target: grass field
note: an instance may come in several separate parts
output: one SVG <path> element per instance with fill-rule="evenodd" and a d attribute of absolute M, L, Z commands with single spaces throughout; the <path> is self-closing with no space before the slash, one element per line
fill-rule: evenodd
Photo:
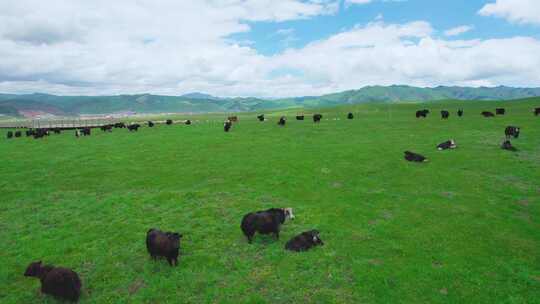
<path fill-rule="evenodd" d="M 532 116 L 531 109 L 540 105 L 540 99 L 510 102 L 452 102 L 417 105 L 369 104 L 320 110 L 327 119 L 318 124 L 294 121 L 295 110 L 269 113 L 270 122 L 258 123 L 254 114 L 242 114 L 230 134 L 222 131 L 223 116 L 195 117 L 202 121 L 190 126 L 180 125 L 145 128 L 131 135 L 126 129 L 105 134 L 96 129 L 91 137 L 75 139 L 72 131 L 39 140 L 24 138 L 6 140 L 6 130 L 0 130 L 0 240 L 0 303 L 56 303 L 53 299 L 39 294 L 39 280 L 22 277 L 27 264 L 35 260 L 73 268 L 83 279 L 83 303 L 540 303 L 540 118 Z M 244 213 L 271 207 L 294 207 L 296 218 L 282 227 L 280 240 L 258 235 L 250 246 L 238 227 Z M 145 234 L 152 227 L 183 233 L 179 266 L 171 269 L 165 261 L 152 262 L 145 249 Z M 318 228 L 325 245 L 304 253 L 285 252 L 284 243 L 298 232 Z M 499 149 L 507 125 L 522 126 L 522 135 L 512 143 L 521 151 L 514 153 Z M 402 157 L 406 149 L 426 155 L 431 161 L 421 164 L 407 163 Z M 482 118 L 479 112 L 505 105 L 508 115 L 491 119 Z M 435 145 L 451 138 L 457 140 L 458 150 L 437 152 Z M 415 109 L 429 107 L 433 112 L 425 121 L 414 118 Z M 277 116 L 286 114 L 290 118 L 284 129 L 276 126 Z M 452 111 L 449 121 L 442 121 L 438 112 L 444 108 Z M 344 120 L 347 111 L 357 112 L 355 121 Z M 466 109 L 464 118 L 454 116 L 458 106 Z"/>

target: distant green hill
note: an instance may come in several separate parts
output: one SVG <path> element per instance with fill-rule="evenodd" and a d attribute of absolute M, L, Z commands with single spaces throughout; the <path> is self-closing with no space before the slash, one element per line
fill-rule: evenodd
<path fill-rule="evenodd" d="M 180 96 L 166 96 L 147 94 L 107 96 L 59 96 L 39 93 L 22 95 L 6 94 L 0 94 L 0 114 L 12 116 L 20 116 L 23 111 L 37 111 L 59 115 L 100 114 L 123 112 L 149 113 L 188 112 L 198 113 L 211 112 L 226 112 L 259 111 L 273 109 L 307 107 L 321 107 L 370 102 L 420 102 L 446 100 L 508 100 L 540 96 L 540 88 L 484 87 L 477 88 L 465 87 L 453 87 L 441 86 L 433 88 L 424 88 L 395 85 L 393 86 L 370 86 L 359 89 L 319 96 L 312 96 L 272 99 L 248 98 L 222 98 L 200 93 L 193 93 Z"/>

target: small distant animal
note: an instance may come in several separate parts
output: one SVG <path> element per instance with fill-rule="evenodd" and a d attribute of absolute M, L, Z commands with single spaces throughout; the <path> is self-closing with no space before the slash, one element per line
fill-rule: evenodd
<path fill-rule="evenodd" d="M 321 240 L 319 230 L 309 230 L 311 231 L 306 231 L 294 237 L 287 242 L 285 246 L 285 249 L 298 252 L 302 251 L 306 251 L 318 245 L 324 245 L 323 241 Z"/>
<path fill-rule="evenodd" d="M 483 111 L 481 114 L 485 117 L 487 118 L 496 116 L 491 112 L 487 111 Z"/>
<path fill-rule="evenodd" d="M 286 118 L 284 116 L 280 117 L 280 118 L 278 122 L 278 125 L 283 126 L 285 126 L 286 122 Z"/>
<path fill-rule="evenodd" d="M 24 274 L 25 277 L 35 277 L 40 279 L 41 285 L 41 292 L 50 295 L 59 299 L 75 302 L 79 300 L 81 293 L 81 288 L 82 286 L 81 281 L 77 273 L 70 269 L 61 267 L 57 267 L 50 265 L 42 265 L 42 261 L 37 261 L 29 264 Z"/>
<path fill-rule="evenodd" d="M 449 140 L 442 143 L 437 146 L 437 150 L 438 150 L 455 149 L 457 146 L 454 140 L 452 139 Z"/>
<path fill-rule="evenodd" d="M 539 116 L 540 114 L 540 108 L 535 108 L 534 111 L 535 116 Z"/>
<path fill-rule="evenodd" d="M 226 120 L 224 124 L 224 130 L 225 132 L 229 132 L 232 126 L 232 122 L 230 120 Z"/>
<path fill-rule="evenodd" d="M 20 138 L 22 136 L 22 132 L 20 131 L 16 131 L 14 135 L 16 138 Z"/>
<path fill-rule="evenodd" d="M 304 120 L 305 116 L 303 115 L 297 115 L 296 118 L 296 120 L 300 120 L 298 121 Z"/>
<path fill-rule="evenodd" d="M 443 111 L 442 109 L 441 114 L 442 119 L 448 119 L 450 114 L 448 111 L 444 110 Z"/>
<path fill-rule="evenodd" d="M 114 128 L 124 128 L 126 127 L 125 123 L 121 122 L 118 122 L 114 124 Z"/>
<path fill-rule="evenodd" d="M 516 151 L 518 150 L 511 144 L 510 140 L 506 140 L 502 143 L 501 147 L 503 150 Z"/>
<path fill-rule="evenodd" d="M 520 133 L 520 129 L 519 127 L 511 126 L 507 126 L 505 129 L 505 135 L 508 140 L 511 137 L 518 138 Z"/>
<path fill-rule="evenodd" d="M 496 108 L 496 115 L 505 115 L 505 109 L 503 108 Z"/>
<path fill-rule="evenodd" d="M 405 156 L 404 156 L 407 161 L 416 162 L 427 162 L 428 160 L 427 158 L 419 154 L 413 152 L 407 151 L 404 152 Z"/>
<path fill-rule="evenodd" d="M 112 132 L 113 125 L 104 125 L 99 128 L 104 132 Z"/>
<path fill-rule="evenodd" d="M 292 208 L 272 208 L 267 210 L 248 213 L 243 218 L 241 224 L 241 229 L 248 240 L 248 243 L 251 243 L 254 235 L 257 232 L 261 234 L 274 234 L 277 240 L 279 237 L 280 226 L 288 219 L 293 219 L 294 217 Z"/>
<path fill-rule="evenodd" d="M 29 129 L 31 130 L 28 130 L 25 132 L 27 137 L 33 136 L 35 131 L 33 129 Z"/>
<path fill-rule="evenodd" d="M 320 114 L 314 114 L 313 116 L 313 120 L 315 123 L 319 123 L 321 120 L 323 116 Z"/>
<path fill-rule="evenodd" d="M 91 134 L 91 129 L 89 128 L 84 128 L 81 130 L 81 134 L 84 136 L 90 136 Z"/>
<path fill-rule="evenodd" d="M 140 124 L 130 124 L 132 125 L 128 125 L 127 127 L 130 132 L 134 131 L 137 132 L 139 127 L 140 127 Z"/>
<path fill-rule="evenodd" d="M 77 129 L 75 132 L 75 135 L 78 139 L 81 135 L 80 132 L 81 131 Z"/>
<path fill-rule="evenodd" d="M 238 117 L 236 116 L 229 116 L 228 119 L 229 120 L 232 122 L 238 122 Z"/>
<path fill-rule="evenodd" d="M 262 115 L 258 115 L 257 118 L 258 120 L 262 122 L 266 120 L 265 119 L 264 114 L 260 114 Z"/>
<path fill-rule="evenodd" d="M 154 127 L 155 125 L 155 123 L 151 121 L 148 121 L 148 127 Z"/>
<path fill-rule="evenodd" d="M 7 138 L 9 139 L 13 138 L 14 134 L 12 131 L 8 131 L 7 134 Z"/>
<path fill-rule="evenodd" d="M 170 119 L 167 119 L 166 121 L 166 125 L 172 125 L 173 123 L 174 122 Z"/>
<path fill-rule="evenodd" d="M 182 234 L 174 232 L 164 232 L 154 228 L 147 230 L 146 244 L 148 252 L 153 260 L 155 260 L 159 257 L 165 257 L 167 260 L 170 266 L 178 266 L 178 258 L 180 246 L 180 239 L 183 237 Z"/>
<path fill-rule="evenodd" d="M 46 136 L 49 136 L 49 131 L 47 129 L 39 128 L 41 129 L 36 129 L 33 135 L 35 140 L 36 139 L 42 138 Z"/>
<path fill-rule="evenodd" d="M 421 110 L 416 111 L 416 118 L 426 118 L 427 116 L 428 113 L 429 115 L 429 110 L 425 109 Z"/>
<path fill-rule="evenodd" d="M 348 119 L 354 119 L 354 117 L 353 113 L 349 112 L 347 116 Z"/>
<path fill-rule="evenodd" d="M 191 119 L 190 121 L 189 119 L 185 121 L 186 126 L 187 125 L 191 125 L 192 124 Z"/>
<path fill-rule="evenodd" d="M 53 131 L 55 134 L 61 134 L 61 129 L 57 128 L 54 128 Z"/>
<path fill-rule="evenodd" d="M 462 117 L 464 113 L 465 112 L 461 109 L 459 109 L 457 113 L 458 117 Z"/>

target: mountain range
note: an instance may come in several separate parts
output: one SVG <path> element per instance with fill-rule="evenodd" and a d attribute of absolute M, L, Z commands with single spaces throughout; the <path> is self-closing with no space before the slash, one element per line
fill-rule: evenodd
<path fill-rule="evenodd" d="M 266 99 L 250 97 L 246 98 L 223 98 L 201 93 L 194 93 L 178 96 L 169 96 L 146 94 L 106 96 L 61 96 L 38 93 L 21 95 L 11 94 L 0 94 L 0 115 L 16 117 L 40 115 L 73 116 L 83 114 L 107 114 L 127 112 L 133 113 L 189 113 L 259 111 L 273 109 L 301 107 L 319 107 L 370 102 L 423 102 L 453 99 L 462 100 L 508 100 L 540 96 L 540 88 L 516 88 L 503 86 L 495 87 L 456 87 L 442 86 L 431 88 L 426 88 L 398 85 L 391 86 L 369 86 L 364 88 L 319 96 L 311 96 L 284 98 L 270 98 Z"/>

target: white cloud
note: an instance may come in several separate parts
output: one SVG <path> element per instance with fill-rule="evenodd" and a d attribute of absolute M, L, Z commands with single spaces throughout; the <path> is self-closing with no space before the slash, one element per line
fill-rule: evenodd
<path fill-rule="evenodd" d="M 465 26 L 459 26 L 448 30 L 443 33 L 447 36 L 457 36 L 465 33 L 470 31 L 475 27 L 471 26 L 463 25 Z"/>
<path fill-rule="evenodd" d="M 366 4 L 372 2 L 372 0 L 345 0 L 345 3 L 350 4 Z"/>
<path fill-rule="evenodd" d="M 149 93 L 177 95 L 195 91 L 200 91 L 222 96 L 289 96 L 322 94 L 376 84 L 405 84 L 427 86 L 443 84 L 468 85 L 505 85 L 540 86 L 540 41 L 525 37 L 515 37 L 506 39 L 450 41 L 434 38 L 435 31 L 429 23 L 420 21 L 403 24 L 387 24 L 381 21 L 360 25 L 297 49 L 288 49 L 272 56 L 261 55 L 249 40 L 237 42 L 229 38 L 231 34 L 250 31 L 247 21 L 279 22 L 336 13 L 336 1 L 326 0 L 301 1 L 297 0 L 160 1 L 100 0 L 89 1 L 61 0 L 4 0 L 0 5 L 0 92 L 44 92 L 60 94 L 92 94 Z M 285 28 L 277 35 L 283 38 L 294 36 L 294 28 Z"/>
<path fill-rule="evenodd" d="M 485 16 L 492 16 L 504 18 L 511 22 L 518 23 L 540 24 L 540 0 L 496 0 L 496 2 L 487 4 L 479 11 L 479 14 Z"/>

